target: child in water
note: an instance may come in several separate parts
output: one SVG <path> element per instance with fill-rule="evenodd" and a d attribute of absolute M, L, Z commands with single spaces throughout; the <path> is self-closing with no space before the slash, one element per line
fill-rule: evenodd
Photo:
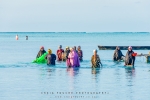
<path fill-rule="evenodd" d="M 46 60 L 47 58 L 47 65 L 55 65 L 56 55 L 54 54 L 52 54 L 52 50 L 50 49 L 48 49 L 48 53 L 45 58 Z"/>
<path fill-rule="evenodd" d="M 97 50 L 93 50 L 93 54 L 94 53 L 91 58 L 92 68 L 100 68 L 100 63 L 102 67 L 102 63 L 101 63 L 99 55 L 97 54 Z"/>

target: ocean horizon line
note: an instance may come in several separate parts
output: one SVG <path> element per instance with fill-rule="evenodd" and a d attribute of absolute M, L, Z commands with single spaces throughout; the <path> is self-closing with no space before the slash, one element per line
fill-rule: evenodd
<path fill-rule="evenodd" d="M 1 33 L 150 33 L 150 32 L 0 32 Z"/>

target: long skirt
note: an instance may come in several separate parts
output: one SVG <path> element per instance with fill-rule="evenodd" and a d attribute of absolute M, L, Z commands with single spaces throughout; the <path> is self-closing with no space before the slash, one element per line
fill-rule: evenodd
<path fill-rule="evenodd" d="M 70 59 L 67 59 L 66 62 L 67 67 L 71 67 Z"/>

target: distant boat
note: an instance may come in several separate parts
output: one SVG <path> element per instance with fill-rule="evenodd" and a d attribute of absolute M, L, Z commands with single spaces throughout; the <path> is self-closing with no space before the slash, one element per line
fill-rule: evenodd
<path fill-rule="evenodd" d="M 135 50 L 150 50 L 150 46 L 132 46 L 132 49 Z M 98 46 L 99 50 L 115 50 L 116 48 L 116 46 Z M 128 46 L 119 46 L 121 50 L 128 50 Z"/>

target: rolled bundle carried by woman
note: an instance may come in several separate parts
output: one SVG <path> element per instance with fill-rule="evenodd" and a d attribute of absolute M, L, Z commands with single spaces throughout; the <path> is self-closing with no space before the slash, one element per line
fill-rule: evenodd
<path fill-rule="evenodd" d="M 47 63 L 47 60 L 45 58 L 47 54 L 48 53 L 44 53 L 43 55 L 38 58 L 37 58 L 32 62 L 35 63 Z"/>

